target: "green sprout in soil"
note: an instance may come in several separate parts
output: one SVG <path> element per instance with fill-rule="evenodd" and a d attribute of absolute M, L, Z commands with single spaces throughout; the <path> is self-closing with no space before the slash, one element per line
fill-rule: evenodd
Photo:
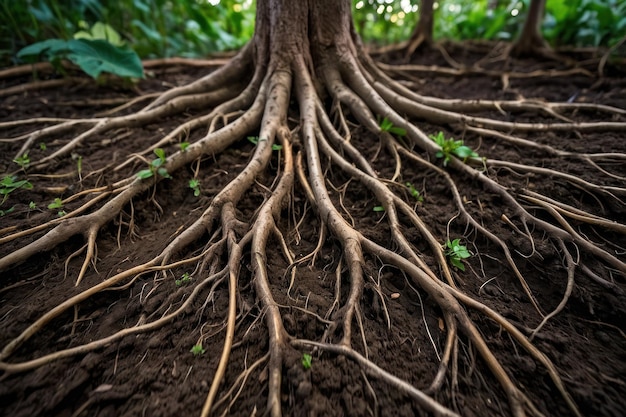
<path fill-rule="evenodd" d="M 267 139 L 250 136 L 246 138 L 249 139 L 247 140 L 254 144 L 257 145 L 259 141 L 266 141 Z M 277 151 L 278 151 L 282 149 L 282 145 L 274 144 L 272 146 L 272 150 Z"/>
<path fill-rule="evenodd" d="M 453 154 L 464 161 L 469 157 L 479 157 L 479 155 L 469 147 L 464 145 L 462 140 L 446 139 L 443 132 L 439 131 L 436 135 L 431 135 L 429 136 L 435 143 L 441 147 L 441 150 L 436 153 L 436 158 L 444 158 L 443 165 L 446 167 Z"/>
<path fill-rule="evenodd" d="M 13 161 L 23 169 L 26 169 L 30 164 L 30 159 L 28 155 L 28 151 L 21 156 L 16 157 Z"/>
<path fill-rule="evenodd" d="M 191 282 L 191 278 L 189 273 L 185 272 L 182 276 L 181 278 L 176 280 L 175 283 L 177 286 L 181 286 L 185 284 L 187 284 Z"/>
<path fill-rule="evenodd" d="M 9 194 L 18 189 L 32 189 L 33 185 L 29 181 L 25 180 L 18 180 L 18 176 L 5 176 L 0 182 L 0 195 L 2 196 L 2 200 L 0 203 L 0 205 L 3 204 L 8 197 Z"/>
<path fill-rule="evenodd" d="M 199 187 L 200 185 L 200 181 L 197 179 L 191 179 L 188 184 L 191 189 L 193 190 L 194 194 L 194 196 L 198 197 L 199 196 L 201 192 Z"/>
<path fill-rule="evenodd" d="M 10 208 L 5 210 L 1 210 L 0 208 L 0 217 L 4 217 L 6 215 L 11 213 L 15 210 L 15 206 L 13 206 Z"/>
<path fill-rule="evenodd" d="M 200 342 L 192 347 L 190 351 L 193 355 L 197 356 L 205 353 L 205 350 Z"/>
<path fill-rule="evenodd" d="M 82 156 L 76 153 L 72 153 L 71 158 L 72 156 L 72 159 L 76 161 L 76 162 L 78 177 L 82 179 L 81 175 L 82 171 Z"/>
<path fill-rule="evenodd" d="M 47 150 L 47 146 L 46 143 L 42 142 L 39 145 L 40 150 L 44 151 Z"/>
<path fill-rule="evenodd" d="M 453 265 L 461 271 L 465 271 L 465 266 L 462 262 L 462 260 L 471 257 L 471 253 L 465 245 L 460 245 L 460 239 L 458 238 L 451 241 L 447 239 L 446 245 L 448 249 L 446 250 L 445 254 Z"/>
<path fill-rule="evenodd" d="M 302 356 L 301 362 L 304 369 L 307 370 L 311 369 L 312 363 L 312 357 L 310 354 L 304 353 Z"/>
<path fill-rule="evenodd" d="M 420 202 L 420 203 L 424 201 L 423 197 L 420 193 L 410 182 L 406 182 L 406 184 L 405 184 L 409 190 L 410 194 L 416 199 L 416 201 Z"/>
<path fill-rule="evenodd" d="M 379 126 L 381 130 L 381 131 L 390 133 L 400 137 L 404 137 L 407 133 L 405 129 L 393 125 L 393 123 L 386 117 L 384 117 L 381 121 L 379 118 Z"/>
<path fill-rule="evenodd" d="M 63 205 L 61 198 L 55 198 L 53 202 L 48 205 L 48 209 L 54 210 L 56 209 L 60 209 L 64 206 Z"/>
<path fill-rule="evenodd" d="M 186 152 L 188 147 L 190 146 L 190 142 L 184 141 L 186 142 L 181 142 L 179 145 L 180 149 L 182 152 Z"/>
<path fill-rule="evenodd" d="M 29 204 L 29 209 L 31 210 L 35 210 L 37 207 L 36 203 L 35 203 L 32 201 L 30 201 Z"/>
<path fill-rule="evenodd" d="M 146 179 L 154 176 L 156 172 L 161 177 L 170 179 L 171 177 L 167 170 L 163 166 L 167 161 L 164 149 L 157 148 L 153 151 L 157 158 L 150 163 L 149 169 L 142 170 L 138 172 L 137 177 L 141 179 Z"/>
<path fill-rule="evenodd" d="M 376 212 L 384 212 L 385 210 L 383 206 L 381 205 L 373 207 L 373 211 Z"/>

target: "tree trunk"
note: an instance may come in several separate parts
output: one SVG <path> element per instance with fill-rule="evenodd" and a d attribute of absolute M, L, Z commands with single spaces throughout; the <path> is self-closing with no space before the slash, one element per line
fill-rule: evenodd
<path fill-rule="evenodd" d="M 256 52 L 257 64 L 268 64 L 271 70 L 283 68 L 293 62 L 294 56 L 304 56 L 306 62 L 310 65 L 322 56 L 325 50 L 333 47 L 353 49 L 351 45 L 355 34 L 353 27 L 351 12 L 351 4 L 349 0 L 305 0 L 301 1 L 283 0 L 259 0 L 257 6 L 256 27 L 253 42 Z"/>
<path fill-rule="evenodd" d="M 522 32 L 520 36 L 514 45 L 512 50 L 512 54 L 518 56 L 531 54 L 547 46 L 541 33 L 541 26 L 545 5 L 545 0 L 532 0 L 530 4 L 528 15 L 527 15 Z"/>
<path fill-rule="evenodd" d="M 430 46 L 432 43 L 433 25 L 434 27 L 433 8 L 434 0 L 421 0 L 419 11 L 420 15 L 418 23 L 409 41 L 409 44 L 407 50 L 407 55 L 412 55 L 416 49 L 423 45 Z"/>

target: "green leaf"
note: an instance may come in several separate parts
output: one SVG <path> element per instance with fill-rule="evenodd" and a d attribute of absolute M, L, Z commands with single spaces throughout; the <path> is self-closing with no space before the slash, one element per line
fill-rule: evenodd
<path fill-rule="evenodd" d="M 141 179 L 146 179 L 152 177 L 154 174 L 152 170 L 146 169 L 144 170 L 142 170 L 137 173 L 137 177 Z"/>
<path fill-rule="evenodd" d="M 143 69 L 141 61 L 138 56 L 134 51 L 120 48 L 104 40 L 73 39 L 68 42 L 68 51 L 67 58 L 79 66 L 82 70 L 93 78 L 97 78 L 103 72 L 107 72 L 122 77 L 144 78 Z"/>
<path fill-rule="evenodd" d="M 455 155 L 456 155 L 460 158 L 464 159 L 468 157 L 478 157 L 478 154 L 471 149 L 470 147 L 466 146 L 459 146 L 453 151 Z"/>
<path fill-rule="evenodd" d="M 166 159 L 166 155 L 165 151 L 161 148 L 155 148 L 153 152 L 160 160 L 165 161 Z"/>
<path fill-rule="evenodd" d="M 396 135 L 401 137 L 406 136 L 407 133 L 405 129 L 398 127 L 394 126 L 389 129 L 389 132 Z"/>
<path fill-rule="evenodd" d="M 33 57 L 38 58 L 42 55 L 52 56 L 67 52 L 69 48 L 68 42 L 64 40 L 58 39 L 50 39 L 44 41 L 38 42 L 30 45 L 23 48 L 17 53 L 17 57 L 21 59 L 29 57 Z"/>
<path fill-rule="evenodd" d="M 304 353 L 301 360 L 303 367 L 305 370 L 309 370 L 311 368 L 312 364 L 312 357 L 310 354 Z"/>
<path fill-rule="evenodd" d="M 5 216 L 7 214 L 9 214 L 15 210 L 15 206 L 12 207 L 6 210 L 0 210 L 0 217 Z"/>
<path fill-rule="evenodd" d="M 193 354 L 197 356 L 205 353 L 205 349 L 203 348 L 202 344 L 195 344 L 190 351 Z"/>
<path fill-rule="evenodd" d="M 96 22 L 89 31 L 79 31 L 74 34 L 74 39 L 92 39 L 90 40 L 98 39 L 105 40 L 112 44 L 112 45 L 120 47 L 124 45 L 124 42 L 121 37 L 119 33 L 111 26 L 105 23 L 100 22 Z"/>
<path fill-rule="evenodd" d="M 384 212 L 385 210 L 383 206 L 375 206 L 373 209 L 373 211 L 378 212 Z"/>
<path fill-rule="evenodd" d="M 162 168 L 158 168 L 157 172 L 160 176 L 164 178 L 170 179 L 172 178 L 170 174 L 168 172 L 164 167 L 160 167 Z"/>
<path fill-rule="evenodd" d="M 458 259 L 454 258 L 450 258 L 451 263 L 457 268 L 462 271 L 465 271 L 465 267 L 463 263 Z"/>
<path fill-rule="evenodd" d="M 55 198 L 53 202 L 48 205 L 48 209 L 52 209 L 51 210 L 55 209 L 59 209 L 63 207 L 63 204 L 61 198 Z"/>

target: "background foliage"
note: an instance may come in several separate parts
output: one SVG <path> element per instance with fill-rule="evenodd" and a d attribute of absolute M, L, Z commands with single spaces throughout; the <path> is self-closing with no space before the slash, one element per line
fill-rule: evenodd
<path fill-rule="evenodd" d="M 0 0 L 0 65 L 4 66 L 19 62 L 17 52 L 28 44 L 53 38 L 67 40 L 72 39 L 76 33 L 90 28 L 98 22 L 105 23 L 115 29 L 142 58 L 177 56 L 197 57 L 242 46 L 252 36 L 254 25 L 254 0 L 4 0 Z M 546 39 L 554 45 L 612 45 L 626 33 L 626 0 L 548 0 L 543 29 Z M 439 0 L 435 5 L 435 38 L 460 39 L 514 39 L 521 26 L 531 0 Z M 366 41 L 380 43 L 396 42 L 409 36 L 419 15 L 419 0 L 358 0 L 353 2 L 355 24 Z"/>

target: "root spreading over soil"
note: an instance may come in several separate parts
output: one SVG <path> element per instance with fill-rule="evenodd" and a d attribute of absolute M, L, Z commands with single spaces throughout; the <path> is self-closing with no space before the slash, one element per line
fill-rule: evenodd
<path fill-rule="evenodd" d="M 6 415 L 209 415 L 460 415 L 617 415 L 626 407 L 623 322 L 625 309 L 626 86 L 621 77 L 593 79 L 586 70 L 547 71 L 542 68 L 501 71 L 460 48 L 455 57 L 474 65 L 466 75 L 412 65 L 375 64 L 349 29 L 347 2 L 330 2 L 310 16 L 302 2 L 285 2 L 295 20 L 288 23 L 260 10 L 254 40 L 219 70 L 189 69 L 171 74 L 153 70 L 169 84 L 145 81 L 133 100 L 115 89 L 82 84 L 77 90 L 30 91 L 13 78 L 4 80 L 8 98 L 0 109 L 3 171 L 32 183 L 7 192 L 0 231 L 1 404 Z M 430 138 L 440 132 L 476 151 L 457 155 Z M 458 238 L 471 256 L 456 259 L 452 243 Z M 19 171 L 13 161 L 27 154 L 30 161 Z M 193 71 L 209 72 L 192 83 Z"/>

